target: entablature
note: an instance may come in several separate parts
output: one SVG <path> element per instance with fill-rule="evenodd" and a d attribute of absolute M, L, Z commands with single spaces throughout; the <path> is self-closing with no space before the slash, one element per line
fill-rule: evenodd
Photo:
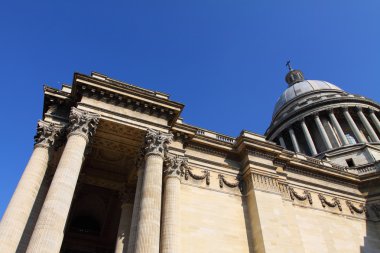
<path fill-rule="evenodd" d="M 76 101 L 80 101 L 81 97 L 84 96 L 92 97 L 100 100 L 102 99 L 108 103 L 120 106 L 130 107 L 141 112 L 151 115 L 154 114 L 158 117 L 165 116 L 168 120 L 168 125 L 174 125 L 185 105 L 169 100 L 167 95 L 161 93 L 139 88 L 135 86 L 113 80 L 108 78 L 100 79 L 93 76 L 89 76 L 77 73 L 75 73 L 73 82 L 72 95 Z"/>

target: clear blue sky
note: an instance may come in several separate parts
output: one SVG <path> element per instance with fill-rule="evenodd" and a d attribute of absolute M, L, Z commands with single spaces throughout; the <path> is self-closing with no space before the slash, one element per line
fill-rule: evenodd
<path fill-rule="evenodd" d="M 366 96 L 380 102 L 379 76 L 380 68 L 380 1 L 269 1 L 239 0 L 143 1 L 87 1 L 76 1 L 9 1 L 2 3 L 0 10 L 0 68 L 2 97 L 0 103 L 2 141 L 0 147 L 0 217 L 8 203 L 32 151 L 36 124 L 42 115 L 43 83 L 57 88 L 62 83 L 71 83 L 74 72 L 88 73 L 95 71 L 146 88 L 169 93 L 172 99 L 186 105 L 183 117 L 187 123 L 236 137 L 243 128 L 263 135 L 269 124 L 274 104 L 286 86 L 284 79 L 286 73 L 285 62 L 291 58 L 294 67 L 303 70 L 306 78 L 324 80 L 334 83 L 349 92 Z"/>

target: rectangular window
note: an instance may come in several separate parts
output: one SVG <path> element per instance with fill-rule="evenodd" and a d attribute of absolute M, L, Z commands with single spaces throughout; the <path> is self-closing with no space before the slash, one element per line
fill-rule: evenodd
<path fill-rule="evenodd" d="M 346 164 L 347 162 L 348 167 L 355 167 L 355 164 L 352 158 L 348 159 L 346 159 Z"/>

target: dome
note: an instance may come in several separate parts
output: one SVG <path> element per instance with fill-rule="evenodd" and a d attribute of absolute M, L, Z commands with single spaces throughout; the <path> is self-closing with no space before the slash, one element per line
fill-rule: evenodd
<path fill-rule="evenodd" d="M 330 91 L 328 90 L 342 91 L 340 88 L 330 83 L 325 81 L 313 80 L 303 80 L 305 81 L 298 82 L 294 84 L 287 88 L 279 98 L 275 106 L 274 112 L 273 113 L 273 117 L 277 116 L 276 115 L 284 105 L 293 100 L 304 94 L 310 93 L 316 91 L 326 91 L 324 90 Z"/>

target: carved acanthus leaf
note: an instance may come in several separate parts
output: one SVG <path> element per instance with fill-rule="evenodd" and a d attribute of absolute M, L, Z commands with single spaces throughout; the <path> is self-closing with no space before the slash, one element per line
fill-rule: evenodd
<path fill-rule="evenodd" d="M 53 123 L 47 122 L 40 120 L 37 124 L 37 131 L 35 136 L 34 137 L 35 145 L 38 146 L 38 145 L 46 147 L 58 147 L 62 142 L 60 141 L 63 136 L 64 128 L 63 126 L 57 125 Z"/>
<path fill-rule="evenodd" d="M 72 134 L 78 134 L 83 136 L 89 139 L 91 137 L 95 134 L 96 128 L 99 121 L 99 119 L 100 115 L 95 113 L 89 112 L 73 107 L 72 107 L 69 118 L 70 124 L 68 128 L 69 135 Z"/>
<path fill-rule="evenodd" d="M 151 129 L 148 129 L 145 138 L 145 155 L 155 154 L 160 155 L 165 158 L 168 148 L 168 146 L 171 142 L 174 136 L 170 133 L 163 133 L 159 131 Z"/>
<path fill-rule="evenodd" d="M 185 170 L 188 165 L 188 162 L 186 157 L 182 157 L 175 155 L 171 155 L 166 158 L 165 162 L 164 175 L 167 176 L 177 176 L 179 177 L 184 175 L 185 174 Z"/>
<path fill-rule="evenodd" d="M 295 188 L 289 187 L 289 191 L 291 199 L 294 200 L 296 197 L 299 200 L 303 201 L 307 199 L 308 200 L 310 205 L 314 204 L 313 203 L 313 202 L 310 192 L 308 190 L 304 190 L 303 194 L 305 195 L 298 194 L 294 189 Z"/>

